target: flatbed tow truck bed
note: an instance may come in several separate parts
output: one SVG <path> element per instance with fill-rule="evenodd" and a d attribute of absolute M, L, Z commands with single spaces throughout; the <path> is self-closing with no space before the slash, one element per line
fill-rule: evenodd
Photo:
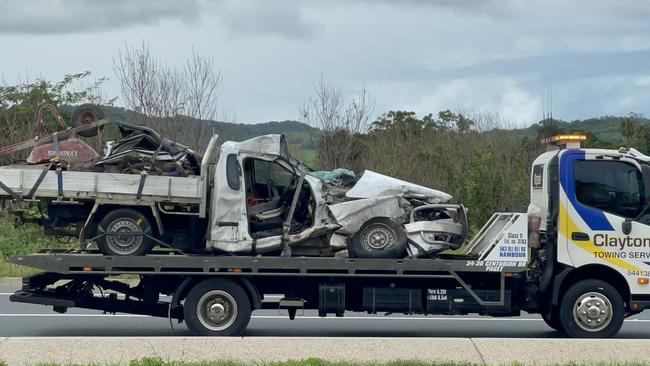
<path fill-rule="evenodd" d="M 253 309 L 265 308 L 286 309 L 293 320 L 298 309 L 318 309 L 321 316 L 331 314 L 342 316 L 345 311 L 394 312 L 409 314 L 456 314 L 470 311 L 503 315 L 516 315 L 520 312 L 513 304 L 512 288 L 514 283 L 520 283 L 526 267 L 476 260 L 474 256 L 451 255 L 435 259 L 369 259 L 322 257 L 282 257 L 218 256 L 159 253 L 142 256 L 111 257 L 92 252 L 68 253 L 58 249 L 35 254 L 11 257 L 8 262 L 38 269 L 45 272 L 23 279 L 23 288 L 11 296 L 10 301 L 53 306 L 54 311 L 63 312 L 72 307 L 154 316 L 188 321 L 188 325 L 195 334 L 229 335 L 242 333 Z M 193 315 L 188 313 L 188 306 L 195 307 L 192 292 L 207 284 L 229 289 L 229 297 L 247 317 L 245 323 L 224 333 L 220 328 L 207 328 L 210 333 L 195 325 Z M 110 277 L 125 274 L 138 275 L 141 279 L 137 285 Z M 284 294 L 278 302 L 264 301 L 264 296 L 270 294 Z M 245 293 L 244 302 L 237 296 L 239 292 Z M 172 296 L 170 300 L 162 298 L 161 294 Z M 238 290 L 230 289 L 235 284 Z"/>
<path fill-rule="evenodd" d="M 401 277 L 438 278 L 445 273 L 449 276 L 458 272 L 485 272 L 487 267 L 498 273 L 513 273 L 525 271 L 525 267 L 518 266 L 513 262 L 511 267 L 500 263 L 498 268 L 489 261 L 478 261 L 476 256 L 448 255 L 433 259 L 381 259 L 314 257 L 236 256 L 168 254 L 159 253 L 142 256 L 105 256 L 97 252 L 87 251 L 83 254 L 71 253 L 61 250 L 47 250 L 34 254 L 11 257 L 8 261 L 15 264 L 61 274 L 100 274 L 111 275 L 128 274 L 151 275 L 170 275 L 213 274 L 241 276 L 322 276 L 335 277 L 344 276 L 367 277 Z"/>

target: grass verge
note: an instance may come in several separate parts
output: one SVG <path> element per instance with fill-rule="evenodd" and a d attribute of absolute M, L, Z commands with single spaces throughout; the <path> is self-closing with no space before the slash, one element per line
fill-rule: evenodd
<path fill-rule="evenodd" d="M 0 214 L 0 277 L 18 277 L 33 274 L 36 270 L 7 263 L 6 259 L 11 256 L 29 254 L 44 248 L 59 248 L 67 246 L 45 236 L 41 227 L 31 224 L 26 224 L 14 228 L 14 218 L 3 210 Z"/>

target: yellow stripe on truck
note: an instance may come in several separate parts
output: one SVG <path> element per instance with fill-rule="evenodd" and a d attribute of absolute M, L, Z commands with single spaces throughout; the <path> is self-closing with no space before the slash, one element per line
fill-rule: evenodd
<path fill-rule="evenodd" d="M 560 209 L 559 230 L 573 244 L 586 251 L 594 254 L 594 258 L 596 258 L 598 253 L 611 253 L 611 252 L 600 247 L 595 246 L 593 240 L 581 241 L 577 241 L 571 240 L 571 233 L 576 232 L 583 232 L 584 230 L 580 229 L 568 213 L 564 205 L 560 202 Z M 606 261 L 616 266 L 629 270 L 637 271 L 641 269 L 627 262 L 612 256 L 597 257 Z"/>

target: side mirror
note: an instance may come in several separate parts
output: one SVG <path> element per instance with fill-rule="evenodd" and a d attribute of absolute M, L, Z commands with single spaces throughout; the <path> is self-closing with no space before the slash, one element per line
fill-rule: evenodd
<path fill-rule="evenodd" d="M 631 233 L 632 227 L 632 222 L 630 219 L 626 218 L 624 222 L 622 224 L 622 230 L 623 234 L 628 235 Z"/>

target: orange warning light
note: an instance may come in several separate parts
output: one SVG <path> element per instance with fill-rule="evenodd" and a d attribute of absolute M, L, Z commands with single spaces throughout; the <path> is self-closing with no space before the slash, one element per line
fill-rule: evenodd
<path fill-rule="evenodd" d="M 579 134 L 560 134 L 562 135 L 557 135 L 545 138 L 541 140 L 542 143 L 546 143 L 567 142 L 576 142 L 583 141 L 587 140 L 587 136 L 583 134 L 577 135 Z"/>

